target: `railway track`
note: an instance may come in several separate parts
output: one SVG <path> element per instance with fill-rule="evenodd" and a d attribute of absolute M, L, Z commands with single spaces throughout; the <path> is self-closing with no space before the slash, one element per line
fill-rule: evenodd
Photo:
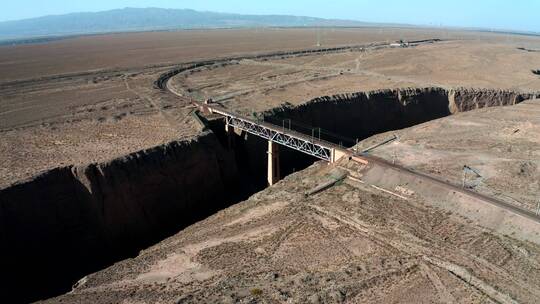
<path fill-rule="evenodd" d="M 412 170 L 403 166 L 393 164 L 381 158 L 364 154 L 361 156 L 372 164 L 391 169 L 407 174 L 411 175 L 422 180 L 440 185 L 449 190 L 455 191 L 482 201 L 489 204 L 493 205 L 534 221 L 540 224 L 540 217 L 528 210 L 483 194 L 463 188 L 457 185 L 451 183 L 426 174 Z"/>
<path fill-rule="evenodd" d="M 165 91 L 168 90 L 167 85 L 169 79 L 183 72 L 203 67 L 221 64 L 227 64 L 234 61 L 249 60 L 263 60 L 294 57 L 315 55 L 346 52 L 351 51 L 362 51 L 370 49 L 390 48 L 392 43 L 388 42 L 375 42 L 366 44 L 343 46 L 327 48 L 318 48 L 290 51 L 276 52 L 259 54 L 245 55 L 209 60 L 200 61 L 188 63 L 168 71 L 160 75 L 154 83 L 154 87 Z M 433 39 L 425 39 L 427 40 L 409 41 L 409 47 L 414 47 L 423 44 L 430 44 L 449 40 Z"/>

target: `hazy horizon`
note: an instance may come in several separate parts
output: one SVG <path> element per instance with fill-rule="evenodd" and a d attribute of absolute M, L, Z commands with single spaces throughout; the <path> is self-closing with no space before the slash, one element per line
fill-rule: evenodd
<path fill-rule="evenodd" d="M 156 1 L 142 0 L 126 1 L 122 0 L 82 2 L 59 0 L 50 0 L 45 2 L 37 0 L 22 0 L 17 2 L 10 2 L 3 4 L 3 9 L 0 13 L 0 22 L 21 20 L 54 15 L 61 15 L 73 13 L 98 12 L 129 7 L 138 8 L 144 8 L 191 9 L 199 11 L 206 11 L 226 13 L 262 15 L 285 15 L 304 16 L 331 19 L 353 20 L 364 22 L 409 24 L 422 26 L 476 28 L 499 30 L 510 30 L 532 32 L 540 32 L 540 21 L 536 13 L 540 11 L 540 1 L 526 0 L 515 3 L 500 0 L 496 1 L 479 0 L 472 3 L 465 0 L 447 1 L 443 3 L 433 3 L 433 1 L 413 0 L 405 2 L 394 0 L 381 0 L 376 2 L 363 0 L 344 0 L 331 2 L 315 0 L 308 1 L 304 0 L 291 2 L 282 0 L 277 0 L 270 2 L 255 2 L 239 0 L 233 0 L 225 2 L 216 0 L 200 1 L 182 1 L 160 0 Z"/>

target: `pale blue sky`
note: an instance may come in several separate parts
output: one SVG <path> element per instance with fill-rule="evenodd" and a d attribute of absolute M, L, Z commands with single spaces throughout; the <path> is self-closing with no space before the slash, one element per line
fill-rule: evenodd
<path fill-rule="evenodd" d="M 148 0 L 16 0 L 2 0 L 0 7 L 0 21 L 13 20 L 53 14 L 61 14 L 73 12 L 96 11 L 127 7 L 189 8 L 199 10 L 252 14 L 284 14 L 299 15 L 329 18 L 352 19 L 361 21 L 407 23 L 422 25 L 433 25 L 492 28 L 497 29 L 510 29 L 540 32 L 540 0 L 445 0 L 441 1 L 429 0 L 275 0 L 269 1 L 255 0 Z"/>

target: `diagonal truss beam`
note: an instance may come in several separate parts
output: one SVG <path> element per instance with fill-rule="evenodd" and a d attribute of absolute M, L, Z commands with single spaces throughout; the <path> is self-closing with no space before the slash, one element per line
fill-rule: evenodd
<path fill-rule="evenodd" d="M 330 162 L 332 161 L 332 147 L 331 147 L 323 142 L 315 140 L 290 130 L 282 130 L 266 123 L 261 123 L 220 110 L 212 109 L 213 112 L 225 116 L 227 125 L 231 126 L 268 140 L 321 159 Z"/>

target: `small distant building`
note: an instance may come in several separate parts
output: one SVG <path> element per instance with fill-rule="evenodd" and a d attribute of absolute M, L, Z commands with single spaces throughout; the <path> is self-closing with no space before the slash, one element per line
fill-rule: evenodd
<path fill-rule="evenodd" d="M 401 40 L 400 41 L 393 43 L 390 44 L 390 47 L 402 47 L 404 48 L 409 46 L 409 43 Z"/>

